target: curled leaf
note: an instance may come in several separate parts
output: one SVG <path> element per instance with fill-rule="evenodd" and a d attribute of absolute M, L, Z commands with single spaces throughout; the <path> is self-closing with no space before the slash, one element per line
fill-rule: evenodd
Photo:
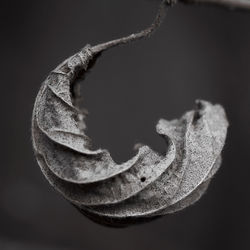
<path fill-rule="evenodd" d="M 122 164 L 116 164 L 107 150 L 92 150 L 91 141 L 85 133 L 86 125 L 84 121 L 86 114 L 75 105 L 75 97 L 72 93 L 73 85 L 77 77 L 86 71 L 101 52 L 109 48 L 147 37 L 159 26 L 165 13 L 166 7 L 171 7 L 176 0 L 163 0 L 153 24 L 143 31 L 118 39 L 94 46 L 88 45 L 80 51 L 66 60 L 50 73 L 40 89 L 34 107 L 32 121 L 32 135 L 34 151 L 38 162 L 45 176 L 52 186 L 58 191 L 72 204 L 84 214 L 93 220 L 102 224 L 113 226 L 123 226 L 151 220 L 160 216 L 178 211 L 192 204 L 200 198 L 207 188 L 209 183 L 221 164 L 221 152 L 225 142 L 228 124 L 223 108 L 219 105 L 214 105 L 205 101 L 197 101 L 195 110 L 187 112 L 178 120 L 169 121 L 162 119 L 157 124 L 157 132 L 166 142 L 166 153 L 162 156 L 147 146 L 139 146 L 137 154 L 133 158 Z"/>
<path fill-rule="evenodd" d="M 162 119 L 157 124 L 157 133 L 163 137 L 167 144 L 165 155 L 160 155 L 147 146 L 140 146 L 136 155 L 128 161 L 122 164 L 116 164 L 107 150 L 93 150 L 89 139 L 84 131 L 85 125 L 84 121 L 85 115 L 75 106 L 71 91 L 73 83 L 78 75 L 87 70 L 89 63 L 95 56 L 90 45 L 66 60 L 50 73 L 39 91 L 34 107 L 32 123 L 32 132 L 33 144 L 37 160 L 45 176 L 52 186 L 83 213 L 92 219 L 100 223 L 115 226 L 122 226 L 150 220 L 157 217 L 183 209 L 198 200 L 205 191 L 211 179 L 221 164 L 221 153 L 225 140 L 228 125 L 223 108 L 219 105 L 213 105 L 205 101 L 197 101 L 195 110 L 187 112 L 178 120 L 169 121 Z"/>

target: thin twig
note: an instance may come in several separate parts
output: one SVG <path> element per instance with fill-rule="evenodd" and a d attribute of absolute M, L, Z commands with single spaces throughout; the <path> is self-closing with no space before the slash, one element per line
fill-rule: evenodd
<path fill-rule="evenodd" d="M 210 4 L 223 6 L 232 9 L 238 8 L 243 9 L 250 9 L 250 0 L 179 0 L 179 2 L 187 3 L 188 4 L 193 4 L 191 3 L 198 4 Z"/>

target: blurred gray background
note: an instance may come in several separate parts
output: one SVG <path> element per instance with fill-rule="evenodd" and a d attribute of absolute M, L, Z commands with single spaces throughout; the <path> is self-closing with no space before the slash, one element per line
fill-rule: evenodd
<path fill-rule="evenodd" d="M 99 58 L 95 66 L 82 84 L 82 93 L 84 97 L 84 105 L 90 112 L 87 122 L 89 135 L 97 147 L 108 148 L 117 162 L 127 161 L 133 154 L 133 145 L 138 142 L 146 143 L 156 150 L 164 151 L 164 141 L 155 133 L 155 125 L 159 118 L 173 119 L 181 116 L 185 111 L 193 108 L 195 99 L 200 98 L 224 105 L 230 122 L 230 127 L 226 145 L 223 154 L 224 161 L 221 169 L 212 182 L 206 195 L 195 205 L 183 211 L 147 224 L 124 229 L 112 229 L 97 225 L 85 218 L 52 189 L 43 176 L 33 156 L 30 131 L 32 107 L 40 85 L 50 71 L 64 59 L 80 49 L 87 43 L 96 44 L 140 30 L 152 22 L 160 1 L 146 0 L 73 0 L 45 0 L 41 1 L 27 0 L 0 0 L 1 26 L 1 154 L 0 181 L 0 249 L 33 249 L 140 250 L 164 249 L 171 250 L 250 249 L 250 194 L 250 165 L 250 12 L 230 11 L 216 7 L 179 5 L 169 11 L 162 26 L 151 39 L 138 42 L 125 47 L 116 48 L 105 53 Z"/>

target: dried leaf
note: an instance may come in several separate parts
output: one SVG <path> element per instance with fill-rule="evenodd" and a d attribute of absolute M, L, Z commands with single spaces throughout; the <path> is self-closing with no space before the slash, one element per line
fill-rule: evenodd
<path fill-rule="evenodd" d="M 214 105 L 204 101 L 197 101 L 196 110 L 187 112 L 178 120 L 169 121 L 162 119 L 157 126 L 157 133 L 162 136 L 167 143 L 165 155 L 160 155 L 147 146 L 139 146 L 138 153 L 130 160 L 122 164 L 116 164 L 107 150 L 93 150 L 89 139 L 83 129 L 87 127 L 84 122 L 85 114 L 74 105 L 74 99 L 71 92 L 72 86 L 77 76 L 88 69 L 89 64 L 95 57 L 95 48 L 88 45 L 78 53 L 66 60 L 50 73 L 39 91 L 34 107 L 32 123 L 32 134 L 34 150 L 39 164 L 45 176 L 52 186 L 83 213 L 92 219 L 100 223 L 113 226 L 122 226 L 150 220 L 160 216 L 180 210 L 192 204 L 200 198 L 207 188 L 211 179 L 220 166 L 221 160 L 221 153 L 225 140 L 228 125 L 223 108 L 219 105 Z"/>
<path fill-rule="evenodd" d="M 147 146 L 136 145 L 138 152 L 133 158 L 122 164 L 116 164 L 107 150 L 93 150 L 89 139 L 85 133 L 86 125 L 84 121 L 87 112 L 79 109 L 75 103 L 77 103 L 76 96 L 72 94 L 73 85 L 76 79 L 90 67 L 90 62 L 94 61 L 101 52 L 109 48 L 147 37 L 160 25 L 166 10 L 176 2 L 175 0 L 163 0 L 154 22 L 147 29 L 132 35 L 94 46 L 88 45 L 79 52 L 69 58 L 52 71 L 43 84 L 38 94 L 34 107 L 32 122 L 32 133 L 33 145 L 37 160 L 45 176 L 52 186 L 58 191 L 71 203 L 84 214 L 96 222 L 111 226 L 122 226 L 149 221 L 160 216 L 178 211 L 196 202 L 206 190 L 209 183 L 221 164 L 221 152 L 225 142 L 228 124 L 223 108 L 219 105 L 214 105 L 204 101 L 197 101 L 196 109 L 185 114 L 178 120 L 168 121 L 163 119 L 159 121 L 156 129 L 158 134 L 162 136 L 167 143 L 165 155 L 160 155 Z"/>

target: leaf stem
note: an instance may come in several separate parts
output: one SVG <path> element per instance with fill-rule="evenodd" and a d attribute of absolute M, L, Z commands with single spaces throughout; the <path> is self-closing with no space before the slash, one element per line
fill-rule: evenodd
<path fill-rule="evenodd" d="M 147 28 L 137 33 L 134 33 L 128 36 L 117 39 L 100 44 L 92 47 L 91 49 L 92 53 L 97 54 L 103 51 L 108 49 L 122 44 L 126 44 L 140 39 L 150 37 L 155 30 L 160 26 L 165 16 L 166 12 L 172 5 L 176 3 L 176 0 L 163 0 L 161 3 L 155 19 L 153 23 Z"/>

